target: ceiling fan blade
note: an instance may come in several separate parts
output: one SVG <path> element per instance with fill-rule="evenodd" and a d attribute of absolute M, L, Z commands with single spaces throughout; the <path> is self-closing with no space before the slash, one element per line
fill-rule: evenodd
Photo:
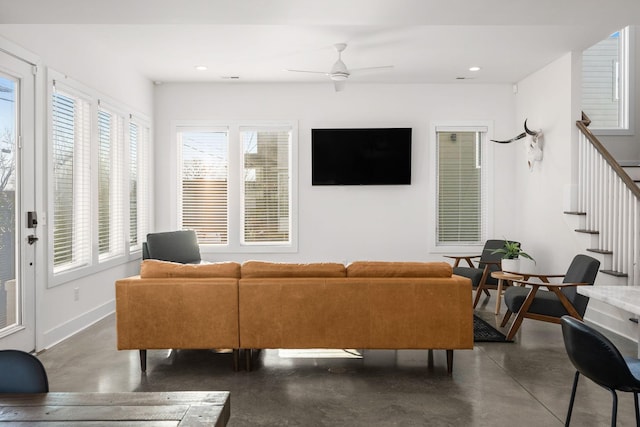
<path fill-rule="evenodd" d="M 349 70 L 350 73 L 357 72 L 375 70 L 387 69 L 391 69 L 395 67 L 392 65 L 387 65 L 385 66 L 366 67 L 350 69 Z"/>
<path fill-rule="evenodd" d="M 336 92 L 340 92 L 344 90 L 346 86 L 346 80 L 341 80 L 343 81 L 334 81 L 334 87 Z"/>
<path fill-rule="evenodd" d="M 286 71 L 292 72 L 307 73 L 318 74 L 329 75 L 329 73 L 328 72 L 320 71 L 301 70 L 292 69 L 286 69 Z"/>

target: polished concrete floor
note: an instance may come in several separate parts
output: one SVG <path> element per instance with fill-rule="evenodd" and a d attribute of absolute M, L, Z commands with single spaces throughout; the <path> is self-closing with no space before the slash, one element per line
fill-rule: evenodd
<path fill-rule="evenodd" d="M 560 326 L 526 319 L 514 343 L 478 343 L 474 349 L 455 351 L 453 376 L 447 376 L 444 351 L 436 351 L 433 370 L 427 367 L 427 351 L 363 351 L 363 358 L 307 358 L 283 357 L 276 349 L 260 352 L 254 372 L 232 371 L 232 354 L 209 351 L 149 351 L 147 373 L 141 375 L 137 351 L 116 351 L 115 316 L 110 316 L 84 331 L 40 354 L 49 376 L 51 391 L 158 391 L 181 390 L 227 390 L 231 392 L 231 426 L 560 426 L 564 424 L 574 371 L 565 353 Z M 583 378 L 578 388 L 572 426 L 604 426 L 610 423 L 611 398 L 609 392 Z M 635 426 L 632 394 L 619 393 L 618 426 Z M 484 301 L 476 313 L 493 325 L 499 322 L 492 312 L 494 299 Z M 624 355 L 635 355 L 636 347 L 634 343 L 608 333 Z"/>

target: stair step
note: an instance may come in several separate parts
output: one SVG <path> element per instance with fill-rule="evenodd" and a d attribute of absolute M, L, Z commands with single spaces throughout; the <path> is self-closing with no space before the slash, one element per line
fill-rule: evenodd
<path fill-rule="evenodd" d="M 575 229 L 574 231 L 576 232 L 590 234 L 599 234 L 599 231 L 595 230 L 579 229 Z"/>
<path fill-rule="evenodd" d="M 615 271 L 611 270 L 600 270 L 603 274 L 607 274 L 616 277 L 627 277 L 629 276 L 625 273 Z"/>
<path fill-rule="evenodd" d="M 587 249 L 587 251 L 600 254 L 608 255 L 612 255 L 613 253 L 613 251 L 600 249 Z"/>
<path fill-rule="evenodd" d="M 564 214 L 571 215 L 586 216 L 586 212 L 572 211 L 565 211 Z"/>
<path fill-rule="evenodd" d="M 623 165 L 623 168 L 626 173 L 634 180 L 638 180 L 640 177 L 640 166 L 636 165 Z"/>

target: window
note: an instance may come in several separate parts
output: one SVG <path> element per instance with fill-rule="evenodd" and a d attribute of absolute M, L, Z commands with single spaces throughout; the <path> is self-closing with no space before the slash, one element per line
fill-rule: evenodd
<path fill-rule="evenodd" d="M 244 181 L 242 195 L 243 217 L 243 227 L 242 240 L 243 244 L 266 243 L 274 244 L 281 243 L 289 243 L 290 231 L 290 191 L 289 176 L 291 133 L 289 129 L 275 130 L 266 130 L 243 128 L 240 133 L 243 147 Z"/>
<path fill-rule="evenodd" d="M 628 27 L 612 34 L 606 39 L 587 49 L 583 53 L 582 78 L 582 109 L 592 121 L 589 127 L 595 130 L 628 130 L 630 113 L 630 77 L 629 59 L 630 29 Z"/>
<path fill-rule="evenodd" d="M 47 237 L 49 245 L 49 286 L 55 286 L 130 260 L 141 255 L 141 242 L 148 229 L 149 160 L 149 126 L 143 120 L 133 119 L 133 115 L 123 113 L 124 109 L 111 101 L 101 101 L 99 94 L 50 69 L 49 120 L 49 207 L 51 228 Z"/>
<path fill-rule="evenodd" d="M 124 118 L 120 115 L 101 106 L 98 110 L 98 247 L 100 259 L 105 259 L 124 254 L 124 190 L 121 184 L 123 175 L 124 123 Z"/>
<path fill-rule="evenodd" d="M 482 148 L 487 129 L 483 127 L 474 128 L 466 127 L 436 127 L 435 137 L 436 165 L 436 246 L 479 245 L 484 244 L 486 232 L 484 224 L 486 223 Z"/>
<path fill-rule="evenodd" d="M 149 167 L 149 146 L 150 130 L 148 125 L 143 121 L 130 117 L 129 132 L 129 234 L 130 252 L 135 252 L 141 250 L 144 239 L 149 230 L 148 214 L 149 204 L 148 195 L 150 191 L 148 183 Z"/>
<path fill-rule="evenodd" d="M 221 126 L 178 126 L 176 131 L 180 157 L 179 228 L 196 230 L 199 241 L 205 250 L 249 251 L 295 250 L 295 216 L 293 212 L 295 191 L 293 176 L 295 171 L 293 161 L 295 126 L 289 123 L 285 125 L 275 124 L 245 125 L 238 122 Z"/>
<path fill-rule="evenodd" d="M 53 191 L 53 272 L 56 273 L 90 264 L 90 167 L 91 105 L 89 100 L 71 91 L 54 86 L 54 92 L 52 98 L 52 136 L 51 140 Z"/>
<path fill-rule="evenodd" d="M 182 171 L 181 175 L 182 183 L 182 228 L 197 230 L 198 240 L 201 244 L 208 244 L 227 245 L 228 239 L 228 131 L 224 129 L 212 130 L 186 130 L 178 134 L 182 149 Z"/>

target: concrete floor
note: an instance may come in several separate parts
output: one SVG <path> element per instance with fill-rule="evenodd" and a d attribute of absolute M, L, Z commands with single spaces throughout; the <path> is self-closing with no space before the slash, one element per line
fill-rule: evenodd
<path fill-rule="evenodd" d="M 478 343 L 473 350 L 455 351 L 453 376 L 446 375 L 445 351 L 435 351 L 435 367 L 430 370 L 427 366 L 427 351 L 363 351 L 363 359 L 281 358 L 277 349 L 260 352 L 254 371 L 233 372 L 231 354 L 211 351 L 149 351 L 147 374 L 140 374 L 138 351 L 116 351 L 115 316 L 111 316 L 39 355 L 48 372 L 51 391 L 130 391 L 227 390 L 231 392 L 231 427 L 250 426 L 564 426 L 574 370 L 566 355 L 559 326 L 526 319 L 514 343 Z M 583 378 L 579 385 L 571 426 L 604 426 L 610 423 L 611 400 L 609 392 Z M 618 426 L 635 426 L 632 394 L 619 393 Z M 501 317 L 492 315 L 493 298 L 482 302 L 476 313 L 495 326 Z M 635 355 L 636 343 L 607 334 L 625 355 Z"/>

